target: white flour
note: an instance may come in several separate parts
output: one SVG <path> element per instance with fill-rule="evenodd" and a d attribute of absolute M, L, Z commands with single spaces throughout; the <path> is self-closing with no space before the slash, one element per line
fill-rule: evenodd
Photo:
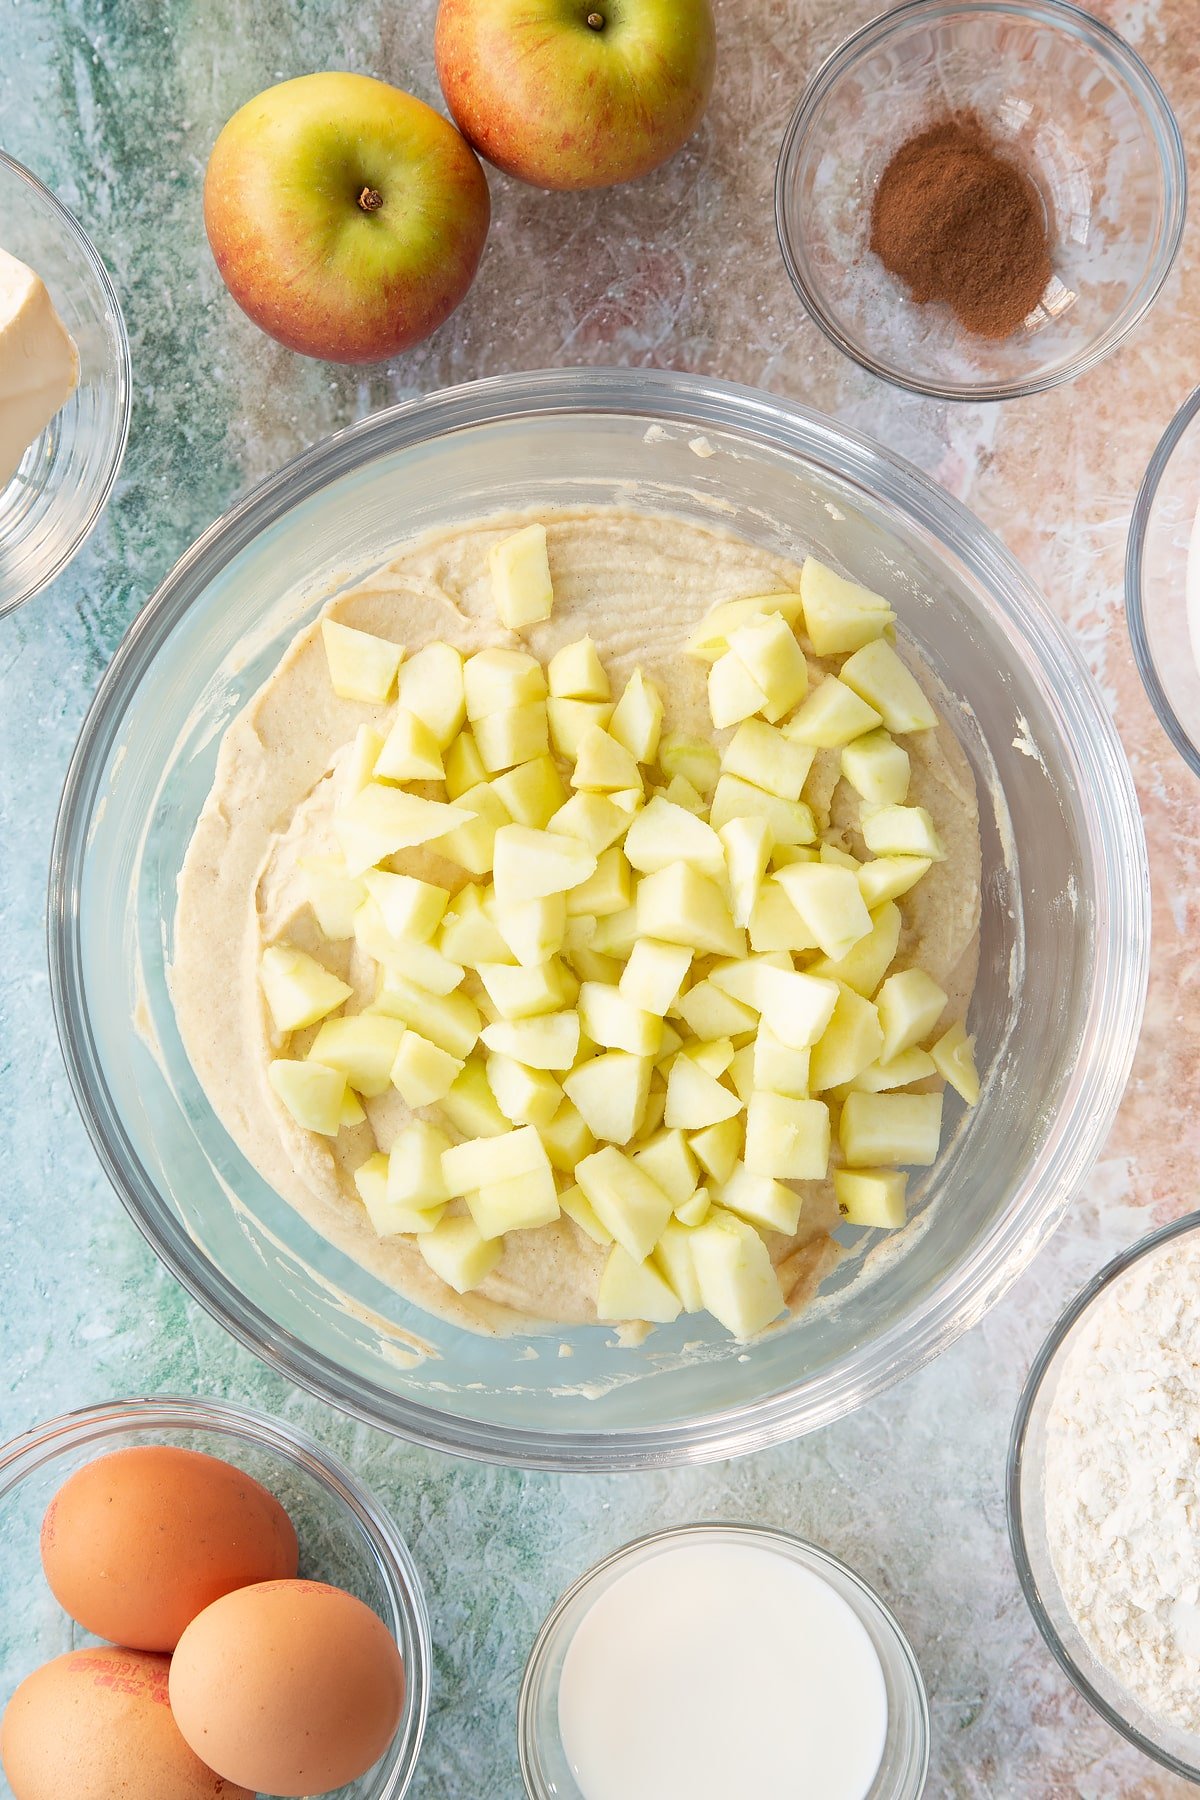
<path fill-rule="evenodd" d="M 1153 1717 L 1200 1733 L 1200 1235 L 1190 1234 L 1137 1264 L 1091 1311 L 1065 1359 L 1047 1425 L 1046 1516 L 1050 1549 L 1065 1601 L 1096 1657 Z"/>

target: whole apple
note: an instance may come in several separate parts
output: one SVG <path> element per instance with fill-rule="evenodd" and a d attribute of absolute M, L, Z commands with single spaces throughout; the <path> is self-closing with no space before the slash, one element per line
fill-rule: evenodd
<path fill-rule="evenodd" d="M 322 359 L 351 363 L 380 360 L 408 348 L 437 329 L 461 301 L 475 276 L 490 225 L 490 199 L 486 176 L 472 149 L 450 123 L 419 100 L 381 81 L 351 73 L 319 73 L 279 83 L 247 103 L 224 125 L 211 154 L 204 187 L 204 222 L 218 268 L 236 301 L 260 328 L 293 350 Z"/>
<path fill-rule="evenodd" d="M 581 189 L 611 185 L 644 175 L 674 154 L 694 132 L 706 109 L 715 73 L 716 39 L 710 0 L 440 0 L 436 30 L 437 67 L 445 98 L 460 129 L 482 155 L 513 176 L 548 189 Z"/>

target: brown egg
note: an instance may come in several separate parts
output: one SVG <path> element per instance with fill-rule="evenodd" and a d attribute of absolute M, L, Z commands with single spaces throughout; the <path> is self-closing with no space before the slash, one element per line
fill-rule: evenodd
<path fill-rule="evenodd" d="M 169 1658 L 105 1645 L 62 1655 L 31 1674 L 16 1690 L 0 1723 L 0 1758 L 15 1800 L 256 1800 L 250 1791 L 218 1776 L 199 1760 L 184 1740 L 173 1717 L 168 1698 Z"/>
<path fill-rule="evenodd" d="M 379 1759 L 395 1734 L 403 1709 L 406 1673 L 396 1643 L 379 1617 L 358 1599 L 338 1589 L 310 1581 L 281 1581 L 239 1590 L 214 1603 L 185 1630 L 171 1664 L 170 1695 L 178 1726 L 195 1753 L 230 1779 L 281 1797 L 320 1794 L 356 1779 Z"/>
<path fill-rule="evenodd" d="M 87 1631 L 129 1647 L 164 1651 L 173 1649 L 187 1624 L 210 1603 L 238 1587 L 295 1575 L 298 1564 L 297 1536 L 280 1502 L 249 1476 L 218 1458 L 168 1446 L 144 1446 L 105 1455 L 72 1474 L 51 1502 L 42 1525 L 41 1552 L 46 1577 L 61 1606 Z"/>

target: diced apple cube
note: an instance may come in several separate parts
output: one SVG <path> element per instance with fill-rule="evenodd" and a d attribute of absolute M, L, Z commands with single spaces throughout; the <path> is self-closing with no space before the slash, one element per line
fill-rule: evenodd
<path fill-rule="evenodd" d="M 400 850 L 441 839 L 472 820 L 470 803 L 452 806 L 433 801 L 372 781 L 335 815 L 334 828 L 342 845 L 349 875 L 360 875 Z"/>
<path fill-rule="evenodd" d="M 608 796 L 613 804 L 632 818 L 639 812 L 646 802 L 645 788 L 640 785 L 626 789 L 613 790 Z"/>
<path fill-rule="evenodd" d="M 503 1254 L 503 1239 L 485 1240 L 470 1216 L 443 1218 L 434 1231 L 418 1237 L 418 1247 L 429 1266 L 446 1284 L 460 1294 L 478 1287 L 496 1267 Z"/>
<path fill-rule="evenodd" d="M 735 725 L 754 714 L 762 711 L 768 704 L 766 694 L 740 659 L 732 650 L 728 650 L 711 665 L 708 681 L 709 708 L 714 727 L 719 730 Z"/>
<path fill-rule="evenodd" d="M 877 639 L 854 652 L 841 667 L 840 678 L 880 715 L 887 729 L 894 733 L 916 732 L 936 728 L 937 715 L 916 679 L 887 642 Z"/>
<path fill-rule="evenodd" d="M 425 723 L 441 750 L 447 751 L 462 730 L 466 716 L 462 654 L 455 648 L 443 642 L 431 642 L 401 666 L 398 684 L 398 703 Z"/>
<path fill-rule="evenodd" d="M 669 734 L 661 739 L 658 761 L 663 772 L 669 779 L 681 777 L 687 780 L 699 794 L 707 798 L 714 790 L 721 768 L 721 758 L 715 746 L 707 741 L 678 734 Z"/>
<path fill-rule="evenodd" d="M 908 891 L 919 882 L 931 866 L 931 859 L 906 855 L 896 856 L 884 856 L 863 864 L 858 873 L 859 886 L 868 907 L 873 911 L 884 901 L 894 899 Z"/>
<path fill-rule="evenodd" d="M 371 1013 L 325 1020 L 308 1052 L 311 1060 L 339 1071 L 355 1090 L 369 1099 L 386 1093 L 390 1084 L 391 1070 L 406 1030 L 403 1021 Z"/>
<path fill-rule="evenodd" d="M 488 555 L 494 603 L 501 623 L 514 632 L 550 618 L 555 600 L 548 558 L 546 527 L 540 523 L 533 523 L 493 545 Z"/>
<path fill-rule="evenodd" d="M 744 953 L 744 936 L 733 924 L 726 901 L 717 885 L 687 862 L 680 861 L 642 877 L 637 886 L 636 910 L 638 934 L 685 945 L 702 952 L 735 957 Z"/>
<path fill-rule="evenodd" d="M 924 1080 L 938 1072 L 932 1054 L 914 1046 L 887 1062 L 875 1061 L 855 1076 L 852 1085 L 859 1091 L 877 1093 L 909 1086 L 918 1081 Z"/>
<path fill-rule="evenodd" d="M 546 962 L 532 967 L 485 963 L 478 965 L 480 980 L 501 1017 L 510 1020 L 519 1020 L 561 1010 L 575 998 L 569 973 L 559 959 L 551 958 Z"/>
<path fill-rule="evenodd" d="M 567 800 L 567 792 L 552 758 L 547 755 L 523 763 L 494 779 L 492 785 L 515 824 L 539 830 L 545 829 L 551 819 Z"/>
<path fill-rule="evenodd" d="M 670 803 L 698 817 L 707 812 L 707 804 L 703 796 L 683 777 L 675 775 L 661 791 L 661 797 Z"/>
<path fill-rule="evenodd" d="M 444 757 L 445 779 L 449 799 L 454 802 L 473 788 L 486 783 L 487 775 L 472 732 L 469 728 L 462 731 L 447 748 Z"/>
<path fill-rule="evenodd" d="M 589 635 L 559 650 L 551 660 L 548 667 L 549 692 L 552 697 L 593 701 L 607 701 L 611 695 L 609 679 L 593 641 Z"/>
<path fill-rule="evenodd" d="M 853 1092 L 847 1096 L 841 1111 L 839 1137 L 847 1165 L 855 1168 L 871 1168 L 889 1165 L 930 1166 L 936 1160 L 940 1141 L 942 1094 L 866 1093 Z"/>
<path fill-rule="evenodd" d="M 445 1098 L 464 1063 L 412 1030 L 405 1030 L 391 1070 L 391 1080 L 408 1106 L 414 1109 L 436 1104 Z"/>
<path fill-rule="evenodd" d="M 606 795 L 588 792 L 575 792 L 550 818 L 547 828 L 556 833 L 577 839 L 584 844 L 597 856 L 621 839 L 629 828 L 629 816 Z"/>
<path fill-rule="evenodd" d="M 441 853 L 473 874 L 482 875 L 489 873 L 493 865 L 495 837 L 498 831 L 511 822 L 506 809 L 493 788 L 485 783 L 468 790 L 460 799 L 459 804 L 472 816 L 447 834 L 439 846 Z"/>
<path fill-rule="evenodd" d="M 361 952 L 377 962 L 386 962 L 399 948 L 399 942 L 387 928 L 379 906 L 370 895 L 366 895 L 354 917 L 354 937 Z"/>
<path fill-rule="evenodd" d="M 722 1184 L 729 1179 L 740 1156 L 744 1142 L 744 1124 L 739 1115 L 691 1134 L 690 1147 L 703 1168 L 715 1183 Z"/>
<path fill-rule="evenodd" d="M 946 853 L 929 814 L 925 807 L 892 805 L 864 814 L 861 825 L 862 834 L 867 846 L 876 856 L 944 861 Z"/>
<path fill-rule="evenodd" d="M 828 677 L 813 689 L 784 729 L 785 735 L 792 741 L 817 748 L 838 748 L 879 727 L 882 721 L 880 713 L 837 677 Z"/>
<path fill-rule="evenodd" d="M 393 723 L 375 764 L 376 779 L 398 782 L 442 780 L 445 774 L 441 751 L 431 729 L 415 714 L 401 707 L 396 713 Z"/>
<path fill-rule="evenodd" d="M 784 1299 L 767 1248 L 756 1229 L 721 1207 L 713 1207 L 704 1222 L 695 1229 L 690 1243 L 704 1307 L 736 1338 L 743 1341 L 756 1335 L 785 1310 Z"/>
<path fill-rule="evenodd" d="M 684 1132 L 678 1129 L 661 1130 L 633 1154 L 633 1161 L 670 1197 L 673 1207 L 682 1204 L 695 1192 L 699 1176 L 697 1163 Z"/>
<path fill-rule="evenodd" d="M 738 1097 L 685 1053 L 681 1051 L 672 1063 L 668 1078 L 665 1119 L 668 1129 L 699 1130 L 735 1116 L 743 1109 Z"/>
<path fill-rule="evenodd" d="M 638 919 L 636 905 L 618 913 L 608 914 L 595 920 L 590 939 L 591 946 L 595 951 L 608 958 L 624 959 L 630 954 L 639 937 Z M 598 979 L 602 977 L 588 977 Z"/>
<path fill-rule="evenodd" d="M 547 704 L 548 723 L 553 746 L 558 755 L 573 763 L 578 757 L 582 744 L 592 730 L 605 730 L 614 710 L 610 701 L 590 701 L 571 698 L 551 697 Z"/>
<path fill-rule="evenodd" d="M 354 1127 L 365 1122 L 367 1115 L 357 1094 L 347 1086 L 343 1098 L 339 1116 L 340 1127 Z"/>
<path fill-rule="evenodd" d="M 447 890 L 438 885 L 405 875 L 370 869 L 363 878 L 362 885 L 377 907 L 385 928 L 393 939 L 429 942 L 443 919 L 450 897 Z"/>
<path fill-rule="evenodd" d="M 578 1013 L 564 1011 L 512 1021 L 498 1021 L 484 1028 L 480 1036 L 488 1049 L 513 1058 L 530 1068 L 555 1071 L 571 1069 L 579 1050 L 580 1022 Z"/>
<path fill-rule="evenodd" d="M 635 1007 L 615 988 L 592 982 L 583 982 L 579 993 L 578 1010 L 581 1028 L 592 1041 L 605 1048 L 625 1050 L 637 1056 L 654 1058 L 658 1054 L 662 1033 L 662 1017 Z"/>
<path fill-rule="evenodd" d="M 681 1312 L 681 1300 L 649 1259 L 638 1263 L 617 1243 L 611 1250 L 600 1279 L 596 1305 L 598 1319 L 609 1321 L 642 1320 L 654 1323 L 672 1323 Z"/>
<path fill-rule="evenodd" d="M 486 1066 L 489 1084 L 501 1111 L 513 1124 L 530 1124 L 540 1129 L 551 1122 L 563 1101 L 563 1092 L 557 1080 L 548 1071 L 531 1068 L 506 1055 L 494 1052 L 488 1056 Z"/>
<path fill-rule="evenodd" d="M 721 1186 L 717 1197 L 720 1205 L 761 1230 L 770 1230 L 792 1237 L 797 1229 L 802 1206 L 801 1196 L 792 1188 L 772 1177 L 754 1173 L 741 1162 L 737 1162 Z"/>
<path fill-rule="evenodd" d="M 745 1164 L 752 1173 L 785 1181 L 823 1179 L 827 1173 L 831 1138 L 829 1107 L 819 1100 L 800 1100 L 760 1091 L 753 1095 L 747 1109 Z"/>
<path fill-rule="evenodd" d="M 766 818 L 745 816 L 731 819 L 722 827 L 719 836 L 725 855 L 727 877 L 731 900 L 731 911 L 735 926 L 747 928 L 759 899 L 774 841 L 770 825 Z"/>
<path fill-rule="evenodd" d="M 615 843 L 597 857 L 595 870 L 590 877 L 566 894 L 567 915 L 589 915 L 594 918 L 610 916 L 630 908 L 633 895 L 632 873 L 628 859 Z"/>
<path fill-rule="evenodd" d="M 861 1226 L 888 1229 L 900 1229 L 906 1222 L 906 1194 L 907 1176 L 899 1171 L 882 1169 L 838 1169 L 834 1174 L 835 1193 L 841 1214 L 848 1223 Z"/>
<path fill-rule="evenodd" d="M 749 1006 L 718 987 L 710 978 L 697 983 L 675 1003 L 675 1011 L 697 1038 L 708 1040 L 735 1036 L 755 1029 L 757 1021 L 756 1014 Z"/>
<path fill-rule="evenodd" d="M 466 1058 L 462 1071 L 441 1103 L 441 1111 L 455 1128 L 469 1138 L 493 1137 L 508 1133 L 512 1123 L 499 1108 L 488 1081 L 484 1062 L 477 1054 Z"/>
<path fill-rule="evenodd" d="M 728 638 L 730 651 L 736 655 L 766 697 L 764 712 L 767 719 L 772 722 L 792 711 L 804 697 L 808 688 L 808 669 L 803 653 L 790 626 L 779 613 L 773 613 L 752 621 L 734 630 Z"/>
<path fill-rule="evenodd" d="M 812 765 L 815 752 L 811 747 L 792 741 L 774 725 L 752 718 L 739 725 L 721 756 L 720 768 L 725 774 L 738 777 L 764 791 L 793 802 L 798 800 Z"/>
<path fill-rule="evenodd" d="M 778 612 L 793 625 L 803 610 L 800 593 L 786 591 L 769 595 L 741 598 L 719 603 L 703 618 L 688 641 L 687 651 L 699 659 L 712 663 L 728 648 L 729 633 L 757 618 Z"/>
<path fill-rule="evenodd" d="M 838 961 L 872 931 L 872 920 L 863 900 L 856 876 L 847 869 L 824 864 L 798 864 L 779 871 L 775 878 L 800 916 L 816 938 L 822 953 Z"/>
<path fill-rule="evenodd" d="M 748 928 L 750 945 L 756 953 L 770 953 L 778 951 L 802 952 L 818 948 L 814 934 L 797 912 L 776 878 L 769 878 L 763 884 L 751 915 Z"/>
<path fill-rule="evenodd" d="M 466 715 L 473 723 L 486 716 L 545 700 L 547 692 L 546 675 L 537 659 L 523 651 L 502 648 L 487 648 L 466 658 L 463 668 Z"/>
<path fill-rule="evenodd" d="M 373 778 L 376 762 L 384 743 L 383 735 L 370 726 L 364 724 L 359 727 L 342 763 L 341 797 L 345 803 L 364 788 Z"/>
<path fill-rule="evenodd" d="M 854 651 L 882 636 L 895 619 L 893 609 L 881 596 L 839 575 L 810 556 L 806 559 L 801 571 L 801 591 L 806 629 L 816 655 L 823 657 Z"/>
<path fill-rule="evenodd" d="M 636 760 L 629 751 L 605 730 L 593 725 L 580 738 L 571 784 L 572 788 L 603 792 L 625 789 L 640 785 L 641 777 Z"/>
<path fill-rule="evenodd" d="M 499 1238 L 511 1231 L 536 1229 L 554 1223 L 561 1215 L 553 1170 L 548 1163 L 544 1168 L 487 1184 L 466 1196 L 467 1208 L 484 1240 Z"/>
<path fill-rule="evenodd" d="M 564 894 L 553 894 L 512 906 L 495 909 L 494 921 L 506 945 L 523 966 L 534 966 L 544 962 L 558 953 L 562 946 L 566 929 L 566 907 Z"/>
<path fill-rule="evenodd" d="M 839 991 L 836 984 L 800 971 L 775 969 L 764 963 L 759 963 L 757 986 L 762 1017 L 776 1037 L 791 1049 L 802 1050 L 817 1042 L 827 1028 L 837 1002 Z"/>
<path fill-rule="evenodd" d="M 554 1167 L 564 1173 L 573 1174 L 578 1163 L 595 1149 L 596 1141 L 586 1122 L 572 1101 L 565 1099 L 550 1124 L 539 1129 L 543 1144 Z"/>
<path fill-rule="evenodd" d="M 686 862 L 711 879 L 720 880 L 725 876 L 725 858 L 722 844 L 715 831 L 704 821 L 660 796 L 654 796 L 629 825 L 623 851 L 633 867 L 644 873 L 653 873 L 675 862 Z"/>
<path fill-rule="evenodd" d="M 827 839 L 820 844 L 818 860 L 825 864 L 848 869 L 857 876 L 857 872 L 861 865 L 856 857 L 836 843 Z"/>
<path fill-rule="evenodd" d="M 877 1009 L 871 1002 L 850 988 L 843 986 L 827 1029 L 811 1051 L 810 1072 L 810 1088 L 814 1094 L 846 1084 L 878 1058 L 883 1044 L 883 1034 Z"/>
<path fill-rule="evenodd" d="M 346 1077 L 339 1071 L 311 1060 L 300 1061 L 280 1058 L 268 1063 L 267 1074 L 270 1085 L 296 1121 L 303 1128 L 323 1136 L 336 1137 L 341 1125 L 341 1109 L 346 1090 Z"/>
<path fill-rule="evenodd" d="M 397 1203 L 391 1196 L 390 1157 L 376 1152 L 354 1171 L 353 1179 L 376 1233 L 381 1236 L 432 1232 L 437 1226 L 445 1212 L 445 1203 L 430 1207 L 416 1208 Z"/>
<path fill-rule="evenodd" d="M 621 996 L 629 1005 L 663 1019 L 676 999 L 692 959 L 692 950 L 686 946 L 665 943 L 651 938 L 640 938 L 634 945 L 628 961 L 621 975 L 619 984 Z"/>
<path fill-rule="evenodd" d="M 471 1193 L 488 1184 L 536 1173 L 549 1168 L 548 1158 L 537 1131 L 528 1125 L 497 1135 L 489 1135 L 453 1146 L 442 1154 L 442 1169 L 447 1191 L 452 1197 Z"/>
<path fill-rule="evenodd" d="M 665 1112 L 666 1086 L 665 1077 L 655 1068 L 651 1076 L 646 1106 L 636 1131 L 634 1143 L 642 1143 L 657 1133 L 662 1126 Z"/>
<path fill-rule="evenodd" d="M 489 774 L 510 769 L 515 765 L 544 757 L 549 753 L 549 735 L 545 701 L 533 701 L 499 712 L 494 712 L 474 721 L 472 729 L 480 758 Z"/>
<path fill-rule="evenodd" d="M 481 1022 L 478 1010 L 465 994 L 433 995 L 386 969 L 374 1005 L 377 1013 L 400 1019 L 408 1026 L 456 1057 L 465 1058 L 476 1043 Z"/>
<path fill-rule="evenodd" d="M 602 1247 L 607 1247 L 614 1241 L 611 1233 L 602 1223 L 591 1204 L 577 1184 L 572 1184 L 559 1197 L 560 1211 L 576 1224 L 593 1242 Z"/>
<path fill-rule="evenodd" d="M 653 764 L 658 756 L 663 715 L 663 701 L 656 686 L 645 678 L 640 668 L 636 668 L 630 677 L 620 699 L 615 706 L 608 729 L 613 738 L 627 750 L 639 764 Z"/>
<path fill-rule="evenodd" d="M 973 1042 L 961 1022 L 957 1022 L 932 1045 L 929 1055 L 938 1071 L 959 1094 L 968 1105 L 974 1106 L 980 1097 L 980 1084 L 973 1053 Z"/>
<path fill-rule="evenodd" d="M 676 1296 L 683 1310 L 692 1313 L 702 1310 L 703 1304 L 691 1248 L 691 1230 L 676 1217 L 668 1221 L 654 1253 L 653 1261 Z"/>
<path fill-rule="evenodd" d="M 754 1063 L 755 1043 L 750 1041 L 734 1052 L 727 1073 L 734 1090 L 742 1100 L 747 1105 L 755 1088 L 754 1075 Z"/>
<path fill-rule="evenodd" d="M 322 622 L 322 636 L 332 687 L 339 698 L 377 704 L 385 703 L 389 698 L 404 652 L 403 646 L 326 618 Z"/>
<path fill-rule="evenodd" d="M 869 934 L 858 941 L 844 957 L 836 960 L 824 957 L 809 965 L 809 972 L 823 978 L 835 980 L 865 996 L 873 995 L 886 974 L 897 952 L 902 922 L 900 910 L 889 900 L 872 913 L 872 928 Z"/>
<path fill-rule="evenodd" d="M 672 1214 L 671 1198 L 634 1161 L 610 1144 L 585 1157 L 575 1169 L 576 1181 L 605 1227 L 635 1261 L 640 1262 L 651 1254 Z"/>
<path fill-rule="evenodd" d="M 681 1047 L 682 1054 L 687 1056 L 709 1075 L 719 1077 L 727 1071 L 733 1060 L 734 1048 L 730 1037 L 721 1037 L 708 1040 L 690 1040 Z"/>
<path fill-rule="evenodd" d="M 302 1029 L 314 1023 L 344 1003 L 354 990 L 307 954 L 290 946 L 281 944 L 267 947 L 262 954 L 259 973 L 262 989 L 276 1029 L 284 1033 Z"/>
<path fill-rule="evenodd" d="M 892 975 L 882 984 L 877 995 L 878 1012 L 883 1031 L 880 1057 L 885 1063 L 928 1036 L 939 1020 L 947 1002 L 947 993 L 927 974 L 916 967 Z"/>
<path fill-rule="evenodd" d="M 386 955 L 386 964 L 390 974 L 396 974 L 431 994 L 444 995 L 452 992 L 463 982 L 465 967 L 445 957 L 431 945 L 413 940 L 394 940 Z"/>
<path fill-rule="evenodd" d="M 801 1099 L 809 1097 L 809 1071 L 811 1050 L 807 1048 L 793 1048 L 779 1039 L 764 1019 L 760 1024 L 753 1048 L 753 1082 L 755 1088 L 790 1098 Z"/>
<path fill-rule="evenodd" d="M 865 801 L 873 805 L 901 804 L 907 797 L 911 768 L 909 754 L 883 729 L 865 734 L 844 747 L 841 753 L 841 765 L 843 776 Z"/>
<path fill-rule="evenodd" d="M 441 1168 L 441 1154 L 451 1146 L 446 1134 L 428 1121 L 418 1120 L 403 1129 L 392 1143 L 388 1172 L 388 1202 L 397 1208 L 413 1211 L 429 1211 L 445 1203 L 449 1197 Z"/>
<path fill-rule="evenodd" d="M 612 1050 L 601 1053 L 572 1071 L 563 1081 L 564 1092 L 578 1110 L 595 1138 L 614 1145 L 626 1145 L 640 1128 L 648 1101 L 653 1063 L 628 1052 Z"/>
<path fill-rule="evenodd" d="M 596 871 L 596 856 L 578 839 L 509 823 L 497 831 L 494 846 L 494 882 L 498 906 L 501 910 L 550 895 L 563 893 L 585 882 Z"/>
<path fill-rule="evenodd" d="M 732 819 L 739 817 L 760 817 L 768 823 L 775 845 L 808 844 L 816 838 L 816 825 L 811 808 L 804 802 L 783 800 L 733 775 L 723 774 L 717 784 L 710 811 L 710 824 L 719 834 Z"/>
<path fill-rule="evenodd" d="M 701 1186 L 685 1201 L 676 1206 L 674 1216 L 683 1226 L 693 1227 L 703 1223 L 710 1211 L 712 1203 L 709 1189 L 705 1186 Z"/>
<path fill-rule="evenodd" d="M 442 954 L 469 967 L 478 967 L 484 963 L 503 963 L 510 960 L 512 954 L 497 927 L 489 907 L 487 896 L 491 891 L 469 882 L 458 891 L 447 910 L 439 936 L 439 944 Z"/>
<path fill-rule="evenodd" d="M 341 857 L 311 857 L 299 859 L 305 894 L 323 936 L 332 941 L 346 940 L 354 935 L 353 916 L 367 893 L 361 879 L 349 876 Z"/>

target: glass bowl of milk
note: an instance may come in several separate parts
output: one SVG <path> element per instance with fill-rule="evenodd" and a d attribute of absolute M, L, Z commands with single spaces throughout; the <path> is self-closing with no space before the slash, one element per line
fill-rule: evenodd
<path fill-rule="evenodd" d="M 917 1800 L 924 1788 L 929 1759 L 929 1715 L 923 1683 L 913 1652 L 893 1616 L 861 1578 L 827 1552 L 790 1534 L 767 1527 L 714 1523 L 665 1530 L 626 1546 L 589 1571 L 560 1599 L 538 1636 L 526 1670 L 519 1705 L 519 1749 L 529 1800 L 730 1800 L 730 1796 L 810 1796 L 812 1800 Z"/>
<path fill-rule="evenodd" d="M 100 256 L 72 213 L 27 169 L 0 150 L 0 249 L 43 281 L 54 311 L 78 352 L 78 380 L 60 408 L 29 440 L 16 425 L 27 409 L 6 400 L 28 399 L 39 378 L 37 333 L 11 330 L 17 321 L 0 316 L 0 616 L 22 604 L 54 578 L 78 552 L 99 519 L 121 465 L 129 429 L 132 387 L 129 345 L 118 298 Z"/>
<path fill-rule="evenodd" d="M 1132 518 L 1126 562 L 1126 609 L 1133 649 L 1143 684 L 1165 731 L 1194 774 L 1200 775 L 1200 386 L 1177 413 L 1161 439 L 1143 479 Z"/>

